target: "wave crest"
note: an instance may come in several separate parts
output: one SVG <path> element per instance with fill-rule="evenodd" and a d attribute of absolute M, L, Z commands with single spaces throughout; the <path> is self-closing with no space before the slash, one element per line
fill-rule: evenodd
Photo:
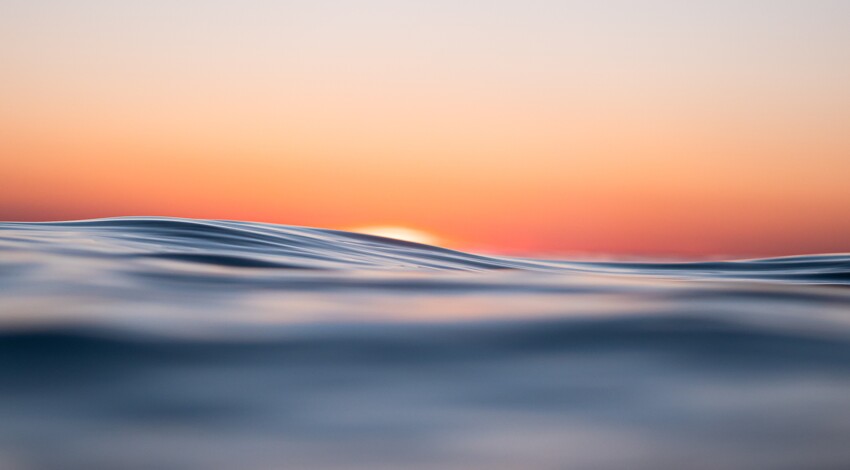
<path fill-rule="evenodd" d="M 199 264 L 227 268 L 299 269 L 318 270 L 373 270 L 484 271 L 509 269 L 569 273 L 586 273 L 697 278 L 754 279 L 777 281 L 842 284 L 850 284 L 850 254 L 830 254 L 719 262 L 650 263 L 616 262 L 575 262 L 478 255 L 422 244 L 345 231 L 250 222 L 154 217 L 122 217 L 79 221 L 30 223 L 9 222 L 0 224 L 0 248 L 8 252 L 25 251 L 44 254 L 144 260 L 162 260 L 185 265 Z"/>

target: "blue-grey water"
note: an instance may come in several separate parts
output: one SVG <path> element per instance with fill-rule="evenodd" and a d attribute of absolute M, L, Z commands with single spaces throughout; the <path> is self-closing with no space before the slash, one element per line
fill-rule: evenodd
<path fill-rule="evenodd" d="M 850 255 L 839 254 L 725 262 L 675 263 L 591 263 L 482 256 L 353 233 L 256 223 L 162 218 L 117 218 L 57 223 L 0 223 L 0 469 L 637 469 L 848 469 L 850 458 Z"/>

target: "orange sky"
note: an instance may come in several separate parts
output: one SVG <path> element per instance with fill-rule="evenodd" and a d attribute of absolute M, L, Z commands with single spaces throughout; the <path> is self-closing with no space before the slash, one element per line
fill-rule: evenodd
<path fill-rule="evenodd" d="M 402 225 L 435 233 L 453 247 L 497 251 L 572 254 L 650 254 L 748 256 L 850 251 L 850 33 L 841 19 L 850 17 L 850 4 L 834 1 L 719 1 L 697 7 L 670 1 L 445 1 L 233 1 L 137 2 L 14 0 L 0 4 L 0 103 L 0 220 L 48 220 L 125 215 L 160 215 L 239 219 L 339 228 L 369 225 Z"/>

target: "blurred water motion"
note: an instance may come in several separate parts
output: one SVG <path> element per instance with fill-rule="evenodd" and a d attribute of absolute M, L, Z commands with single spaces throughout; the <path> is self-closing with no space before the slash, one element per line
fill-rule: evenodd
<path fill-rule="evenodd" d="M 253 223 L 155 218 L 122 218 L 74 222 L 0 224 L 0 468 L 5 469 L 668 469 L 844 469 L 850 461 L 850 255 L 828 255 L 713 263 L 582 263 L 481 256 L 354 233 Z"/>

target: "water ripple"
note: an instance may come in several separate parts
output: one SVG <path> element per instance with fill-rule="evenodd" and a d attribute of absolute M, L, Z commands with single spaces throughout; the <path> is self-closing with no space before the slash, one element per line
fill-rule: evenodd
<path fill-rule="evenodd" d="M 486 256 L 367 235 L 323 229 L 232 221 L 132 217 L 48 223 L 0 223 L 0 468 L 25 469 L 300 469 L 549 469 L 553 468 L 636 469 L 752 469 L 849 468 L 850 449 L 850 254 L 832 254 L 718 262 L 585 262 Z"/>

